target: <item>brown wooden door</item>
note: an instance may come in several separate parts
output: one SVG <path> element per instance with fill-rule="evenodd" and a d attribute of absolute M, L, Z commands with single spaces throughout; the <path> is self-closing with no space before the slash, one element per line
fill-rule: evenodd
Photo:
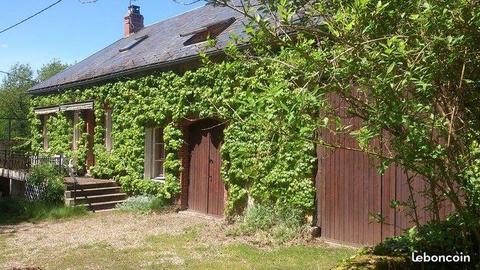
<path fill-rule="evenodd" d="M 190 179 L 189 183 L 188 202 L 189 209 L 207 214 L 221 216 L 224 210 L 224 201 L 225 187 L 220 174 L 221 162 L 220 149 L 223 139 L 223 127 L 218 124 L 218 122 L 211 120 L 203 120 L 190 126 L 190 164 L 189 173 Z"/>

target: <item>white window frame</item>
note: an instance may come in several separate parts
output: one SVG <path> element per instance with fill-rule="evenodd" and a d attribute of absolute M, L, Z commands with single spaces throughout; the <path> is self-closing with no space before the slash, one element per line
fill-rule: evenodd
<path fill-rule="evenodd" d="M 145 128 L 145 143 L 144 166 L 144 175 L 145 179 L 149 179 L 155 181 L 164 182 L 165 180 L 164 168 L 165 156 L 165 147 L 163 140 L 163 136 L 160 137 L 162 141 L 158 142 L 154 142 L 158 131 L 163 135 L 162 129 L 157 127 L 153 128 Z M 155 145 L 159 145 L 160 143 L 163 147 L 161 148 L 163 151 L 161 155 L 161 159 L 155 161 Z M 154 176 L 155 170 L 154 164 L 157 162 L 161 162 L 162 166 L 161 170 L 163 171 L 162 175 Z"/>

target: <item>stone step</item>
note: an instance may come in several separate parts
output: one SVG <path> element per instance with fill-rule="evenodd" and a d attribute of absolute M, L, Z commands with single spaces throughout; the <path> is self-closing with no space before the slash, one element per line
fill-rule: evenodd
<path fill-rule="evenodd" d="M 124 200 L 128 197 L 126 193 L 114 193 L 110 194 L 106 194 L 89 196 L 77 196 L 75 201 L 74 198 L 66 198 L 65 203 L 67 204 L 65 205 L 73 206 L 74 202 L 78 205 L 96 203 L 100 202 L 104 202 L 119 201 Z"/>
<path fill-rule="evenodd" d="M 117 206 L 116 205 L 121 203 L 125 201 L 123 200 L 119 200 L 117 201 L 101 202 L 85 204 L 80 204 L 87 208 L 87 210 L 95 212 L 102 210 L 106 210 L 113 209 Z"/>
<path fill-rule="evenodd" d="M 103 181 L 105 182 L 89 183 L 79 183 L 75 186 L 77 190 L 82 189 L 93 189 L 97 188 L 114 187 L 118 187 L 118 185 L 116 182 L 112 181 Z M 72 190 L 74 189 L 74 185 L 71 183 L 69 183 L 65 186 L 67 187 L 67 191 Z"/>
<path fill-rule="evenodd" d="M 73 198 L 74 196 L 81 197 L 89 196 L 104 195 L 109 194 L 122 193 L 121 187 L 115 186 L 116 187 L 110 187 L 93 188 L 87 189 L 78 189 L 78 187 L 75 193 L 74 190 L 69 190 L 65 191 L 65 195 L 66 199 Z"/>
<path fill-rule="evenodd" d="M 78 178 L 78 182 L 75 186 L 71 183 L 67 183 L 67 189 L 65 192 L 65 203 L 68 205 L 74 205 L 75 200 L 75 205 L 84 206 L 88 210 L 93 212 L 114 209 L 116 205 L 123 202 L 127 198 L 127 194 L 123 192 L 120 186 L 115 181 Z"/>

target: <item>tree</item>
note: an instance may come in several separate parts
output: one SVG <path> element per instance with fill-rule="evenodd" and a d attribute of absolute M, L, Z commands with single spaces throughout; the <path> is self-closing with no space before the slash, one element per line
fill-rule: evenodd
<path fill-rule="evenodd" d="M 8 118 L 14 119 L 12 123 L 12 133 L 14 137 L 25 137 L 28 133 L 26 121 L 29 110 L 29 96 L 26 91 L 37 83 L 45 80 L 65 69 L 69 65 L 61 63 L 59 60 L 54 59 L 51 62 L 44 65 L 37 72 L 37 76 L 34 80 L 34 73 L 30 65 L 17 63 L 10 68 L 7 75 L 0 84 L 0 118 L 6 118 L 0 121 L 0 125 L 1 131 L 0 138 L 8 138 Z"/>
<path fill-rule="evenodd" d="M 0 85 L 0 98 L 1 102 L 0 107 L 0 139 L 7 139 L 10 137 L 23 136 L 27 135 L 27 127 L 26 122 L 18 119 L 26 119 L 28 112 L 29 101 L 26 92 L 27 89 L 33 86 L 33 72 L 30 66 L 16 63 L 9 71 L 7 77 L 5 77 Z"/>
<path fill-rule="evenodd" d="M 36 80 L 40 82 L 44 81 L 60 72 L 64 70 L 70 66 L 69 64 L 62 63 L 61 61 L 57 59 L 53 59 L 52 61 L 48 63 L 43 65 L 37 72 L 37 76 Z"/>
<path fill-rule="evenodd" d="M 439 206 L 444 199 L 454 204 L 465 234 L 471 232 L 475 235 L 476 243 L 480 242 L 480 123 L 480 34 L 480 1 L 429 1 L 425 0 L 399 1 L 358 0 L 354 1 L 337 0 L 244 1 L 209 1 L 229 6 L 250 18 L 252 23 L 246 31 L 252 34 L 250 57 L 268 64 L 272 61 L 305 72 L 306 76 L 293 78 L 308 94 L 315 93 L 329 102 L 328 95 L 338 96 L 347 104 L 348 114 L 360 118 L 363 124 L 359 127 L 341 126 L 340 115 L 335 114 L 334 105 L 316 108 L 326 118 L 319 122 L 319 127 L 328 127 L 337 132 L 346 132 L 356 137 L 362 150 L 382 161 L 381 170 L 393 163 L 399 164 L 413 174 L 423 176 L 429 189 L 426 194 L 432 202 L 430 208 L 439 220 Z M 331 147 L 343 147 L 340 145 L 330 145 L 320 139 L 318 143 Z M 236 57 L 249 57 L 247 52 Z M 333 129 L 331 122 L 338 124 Z"/>
<path fill-rule="evenodd" d="M 28 111 L 28 98 L 26 91 L 36 83 L 33 79 L 33 72 L 31 68 L 28 64 L 26 65 L 17 63 L 9 69 L 7 77 L 5 77 L 0 85 L 0 99 L 2 100 L 2 104 L 0 108 L 0 117 L 11 118 L 26 119 Z"/>

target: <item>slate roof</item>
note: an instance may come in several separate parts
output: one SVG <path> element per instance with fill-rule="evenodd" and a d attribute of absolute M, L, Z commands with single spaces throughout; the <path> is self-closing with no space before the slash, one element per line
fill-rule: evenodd
<path fill-rule="evenodd" d="M 181 37 L 181 34 L 189 33 L 207 25 L 234 17 L 236 21 L 231 25 L 216 38 L 217 42 L 215 48 L 208 48 L 207 53 L 220 52 L 229 42 L 232 32 L 242 37 L 246 37 L 244 26 L 246 19 L 239 13 L 227 7 L 206 5 L 204 6 L 146 27 L 131 36 L 119 40 L 69 68 L 45 81 L 34 86 L 27 91 L 32 94 L 44 94 L 74 87 L 79 87 L 126 75 L 130 75 L 147 70 L 154 70 L 159 68 L 184 62 L 198 57 L 198 53 L 205 47 L 205 42 L 186 46 L 182 44 L 192 36 Z M 128 50 L 122 52 L 118 50 L 127 46 L 137 38 L 145 35 L 149 37 Z"/>

